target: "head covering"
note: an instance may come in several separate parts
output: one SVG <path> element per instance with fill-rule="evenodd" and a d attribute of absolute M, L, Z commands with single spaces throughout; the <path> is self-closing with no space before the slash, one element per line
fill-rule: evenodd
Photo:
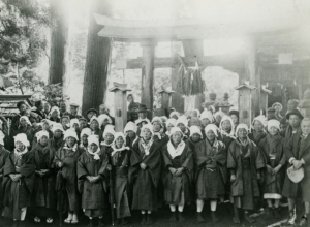
<path fill-rule="evenodd" d="M 252 124 L 253 126 L 255 121 L 259 121 L 261 124 L 265 126 L 266 125 L 266 121 L 267 121 L 265 116 L 262 115 L 255 117 L 253 121 L 252 120 Z"/>
<path fill-rule="evenodd" d="M 200 122 L 199 118 L 195 117 L 192 117 L 189 121 L 188 123 L 190 123 L 187 125 L 192 126 L 196 126 L 201 127 L 201 120 Z"/>
<path fill-rule="evenodd" d="M 234 115 L 236 115 L 239 119 L 239 111 L 235 110 L 233 110 L 229 111 L 229 115 L 228 113 L 229 116 Z"/>
<path fill-rule="evenodd" d="M 201 114 L 200 118 L 201 120 L 205 119 L 209 119 L 211 123 L 214 121 L 214 118 L 211 112 L 209 111 L 205 111 Z"/>
<path fill-rule="evenodd" d="M 248 126 L 245 124 L 242 123 L 238 125 L 236 131 L 236 136 L 238 136 L 238 131 L 242 128 L 243 128 L 248 132 L 249 130 Z"/>
<path fill-rule="evenodd" d="M 54 106 L 51 108 L 50 115 L 51 115 L 56 111 L 59 118 L 60 114 L 60 111 L 58 106 Z"/>
<path fill-rule="evenodd" d="M 172 138 L 168 141 L 167 146 L 167 150 L 169 154 L 172 158 L 173 160 L 176 157 L 181 155 L 185 147 L 185 143 L 182 139 L 181 141 L 177 148 L 174 147 L 172 143 Z M 172 135 L 177 132 L 180 132 L 183 138 L 183 134 L 180 128 L 178 127 L 173 127 L 171 131 L 171 135 Z"/>
<path fill-rule="evenodd" d="M 286 119 L 288 120 L 291 115 L 295 115 L 298 116 L 302 121 L 304 117 L 303 116 L 298 109 L 293 109 L 292 111 L 286 114 Z"/>
<path fill-rule="evenodd" d="M 269 107 L 268 110 L 268 112 L 274 112 L 275 114 L 276 110 L 274 107 Z"/>
<path fill-rule="evenodd" d="M 28 117 L 26 116 L 22 116 L 20 119 L 20 123 L 23 118 L 27 123 L 27 124 L 31 126 L 32 125 L 31 122 L 30 122 Z"/>
<path fill-rule="evenodd" d="M 132 122 L 128 122 L 125 127 L 124 130 L 125 135 L 128 131 L 132 131 L 136 133 L 137 129 L 137 128 L 136 124 Z"/>
<path fill-rule="evenodd" d="M 124 133 L 120 132 L 116 132 L 115 135 L 115 137 L 112 145 L 113 151 L 111 154 L 112 158 L 113 157 L 118 153 L 121 151 L 125 150 L 129 150 L 130 148 L 126 146 L 126 139 Z M 124 141 L 124 142 L 121 148 L 116 148 L 116 142 L 117 138 L 120 138 L 118 137 L 122 137 Z"/>
<path fill-rule="evenodd" d="M 151 124 L 150 120 L 146 118 L 144 119 L 137 119 L 135 122 L 136 125 L 141 124 L 139 123 L 145 122 L 147 124 Z"/>
<path fill-rule="evenodd" d="M 76 107 L 79 107 L 79 104 L 75 103 L 71 103 L 70 106 L 78 108 Z"/>
<path fill-rule="evenodd" d="M 232 120 L 229 116 L 224 116 L 221 120 L 220 125 L 219 123 L 219 127 L 220 129 L 222 134 L 226 134 L 222 128 L 222 123 L 227 120 L 228 120 L 231 126 L 231 129 L 229 134 L 230 136 L 234 136 L 235 134 L 235 128 L 234 124 Z"/>
<path fill-rule="evenodd" d="M 280 122 L 278 120 L 272 119 L 273 120 L 269 120 L 268 123 L 268 130 L 269 132 L 271 127 L 275 127 L 280 130 Z"/>
<path fill-rule="evenodd" d="M 5 136 L 3 132 L 1 130 L 0 133 L 0 145 L 4 146 L 4 138 Z"/>
<path fill-rule="evenodd" d="M 41 124 L 42 122 L 42 126 L 45 122 L 46 123 L 50 126 L 52 125 L 52 121 L 51 121 L 47 119 L 42 119 Z"/>
<path fill-rule="evenodd" d="M 183 132 L 182 131 L 179 127 L 173 127 L 171 130 L 171 135 L 172 135 L 177 132 L 180 132 L 182 137 L 184 136 Z"/>
<path fill-rule="evenodd" d="M 14 141 L 16 145 L 17 141 L 23 142 L 22 143 L 25 147 L 29 147 L 30 145 L 28 138 L 27 140 L 27 135 L 24 133 L 20 133 L 15 136 L 14 137 Z"/>
<path fill-rule="evenodd" d="M 76 140 L 80 140 L 79 139 L 75 131 L 71 128 L 70 128 L 66 130 L 64 134 L 64 139 L 69 138 L 67 137 L 72 137 L 76 139 Z"/>
<path fill-rule="evenodd" d="M 78 119 L 71 119 L 70 122 L 70 128 L 74 128 L 73 127 L 74 124 L 78 124 L 80 127 L 80 123 Z"/>
<path fill-rule="evenodd" d="M 154 122 L 158 122 L 161 126 L 163 129 L 163 123 L 160 117 L 155 117 L 153 118 L 151 123 L 153 124 Z"/>
<path fill-rule="evenodd" d="M 85 128 L 83 129 L 82 129 L 80 137 L 81 135 L 81 139 L 85 133 L 86 134 L 89 136 L 93 133 L 92 132 L 90 128 Z"/>
<path fill-rule="evenodd" d="M 202 135 L 200 128 L 197 126 L 194 125 L 190 127 L 190 136 L 191 136 L 196 133 L 200 135 L 201 137 Z"/>
<path fill-rule="evenodd" d="M 109 133 L 113 135 L 115 135 L 115 130 L 113 125 L 107 125 L 104 130 L 103 133 L 103 137 L 105 137 L 107 133 Z"/>
<path fill-rule="evenodd" d="M 142 134 L 142 133 L 144 129 L 148 129 L 152 134 L 153 135 L 154 134 L 152 125 L 150 124 L 147 124 L 143 125 L 143 126 L 141 130 L 141 136 Z"/>
<path fill-rule="evenodd" d="M 49 135 L 48 131 L 44 130 L 42 130 L 38 132 L 34 135 L 37 137 L 37 141 L 39 141 L 39 139 L 43 136 L 47 136 L 49 139 Z"/>
<path fill-rule="evenodd" d="M 208 131 L 212 130 L 216 136 L 217 138 L 218 134 L 218 131 L 217 133 L 218 129 L 217 126 L 213 124 L 210 124 L 206 126 L 205 129 L 206 135 L 208 132 Z"/>
<path fill-rule="evenodd" d="M 177 127 L 179 123 L 181 123 L 185 125 L 185 127 L 188 127 L 188 121 L 186 117 L 186 116 L 183 115 L 179 117 L 176 123 L 176 125 Z"/>
<path fill-rule="evenodd" d="M 98 114 L 98 112 L 95 108 L 91 108 L 87 111 L 87 115 L 92 112 L 95 112 L 93 113 Z"/>
<path fill-rule="evenodd" d="M 167 128 L 169 125 L 170 124 L 172 124 L 174 128 L 176 125 L 177 120 L 173 118 L 170 118 L 172 119 L 168 119 L 165 123 Z"/>
<path fill-rule="evenodd" d="M 91 124 L 93 120 L 97 121 L 99 125 L 99 121 L 97 117 L 95 116 L 93 116 L 90 120 L 90 124 Z"/>
<path fill-rule="evenodd" d="M 140 104 L 138 108 L 138 113 L 145 112 L 147 112 L 147 106 L 144 104 Z"/>
<path fill-rule="evenodd" d="M 98 116 L 99 129 L 101 127 L 102 123 L 106 120 L 108 120 L 108 123 L 111 124 L 112 124 L 112 120 L 109 116 L 105 114 L 102 114 Z"/>
<path fill-rule="evenodd" d="M 55 123 L 53 126 L 52 131 L 54 134 L 56 130 L 62 130 L 60 131 L 64 132 L 63 126 L 59 123 Z"/>
<path fill-rule="evenodd" d="M 171 117 L 176 116 L 178 119 L 180 116 L 181 115 L 177 112 L 173 112 L 170 114 L 170 118 L 173 118 Z"/>
<path fill-rule="evenodd" d="M 99 139 L 98 135 L 89 135 L 87 139 L 88 139 L 88 146 L 91 146 L 89 145 L 94 144 L 98 146 L 99 148 Z"/>
<path fill-rule="evenodd" d="M 160 119 L 162 120 L 163 124 L 169 119 L 165 116 L 161 116 Z"/>
<path fill-rule="evenodd" d="M 215 117 L 220 116 L 222 119 L 225 115 L 226 117 L 225 113 L 224 113 L 220 111 L 219 111 L 214 114 L 214 118 L 217 118 Z"/>

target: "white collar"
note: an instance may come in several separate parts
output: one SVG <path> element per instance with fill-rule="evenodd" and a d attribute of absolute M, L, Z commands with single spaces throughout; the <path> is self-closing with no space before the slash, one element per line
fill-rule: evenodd
<path fill-rule="evenodd" d="M 99 160 L 100 158 L 98 154 L 100 151 L 99 147 L 98 147 L 96 152 L 93 153 L 89 151 L 91 150 L 87 149 L 87 152 L 91 155 L 93 155 L 95 160 Z"/>
<path fill-rule="evenodd" d="M 170 139 L 167 144 L 167 150 L 169 154 L 172 158 L 173 160 L 176 157 L 181 155 L 182 154 L 185 147 L 185 143 L 182 139 L 181 142 L 176 149 L 175 147 L 174 147 Z"/>

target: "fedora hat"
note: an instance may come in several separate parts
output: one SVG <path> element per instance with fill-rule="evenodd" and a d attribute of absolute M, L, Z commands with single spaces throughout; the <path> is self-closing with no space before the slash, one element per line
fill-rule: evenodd
<path fill-rule="evenodd" d="M 298 169 L 297 169 L 292 166 L 288 168 L 287 171 L 288 178 L 294 183 L 298 183 L 302 181 L 304 177 L 304 168 L 302 167 Z"/>
<path fill-rule="evenodd" d="M 296 115 L 297 116 L 302 120 L 304 117 L 303 116 L 298 109 L 293 109 L 292 111 L 286 114 L 286 119 L 288 120 L 291 115 Z"/>

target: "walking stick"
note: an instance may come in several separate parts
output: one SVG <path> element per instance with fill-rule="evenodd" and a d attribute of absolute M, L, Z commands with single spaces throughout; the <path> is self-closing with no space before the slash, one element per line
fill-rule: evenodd
<path fill-rule="evenodd" d="M 112 222 L 113 227 L 115 224 L 115 219 L 114 204 L 114 186 L 113 179 L 112 166 L 111 164 L 110 177 L 110 192 L 111 206 Z"/>

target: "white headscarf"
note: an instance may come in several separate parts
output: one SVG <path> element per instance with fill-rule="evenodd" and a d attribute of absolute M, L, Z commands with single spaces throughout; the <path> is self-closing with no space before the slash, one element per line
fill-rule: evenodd
<path fill-rule="evenodd" d="M 42 130 L 38 132 L 34 135 L 37 137 L 37 141 L 39 141 L 39 139 L 43 136 L 47 136 L 49 139 L 49 132 L 45 130 Z"/>
<path fill-rule="evenodd" d="M 269 120 L 268 123 L 268 130 L 269 132 L 271 127 L 276 127 L 279 131 L 280 129 L 280 122 L 278 120 L 272 119 L 273 120 Z"/>
<path fill-rule="evenodd" d="M 93 155 L 95 160 L 99 160 L 100 158 L 98 154 L 100 152 L 99 143 L 99 139 L 98 135 L 89 135 L 88 138 L 88 148 L 87 150 L 90 155 Z M 98 149 L 97 147 L 96 153 L 95 151 L 94 153 L 90 151 L 90 146 L 93 144 L 97 145 Z"/>
<path fill-rule="evenodd" d="M 220 116 L 222 119 L 225 115 L 226 117 L 225 113 L 224 113 L 220 111 L 219 111 L 214 114 L 214 118 L 217 118 L 215 117 Z"/>
<path fill-rule="evenodd" d="M 176 123 L 176 125 L 177 127 L 179 123 L 181 123 L 185 125 L 185 127 L 188 127 L 188 121 L 186 117 L 186 116 L 183 115 L 179 117 Z"/>
<path fill-rule="evenodd" d="M 190 129 L 190 136 L 191 136 L 196 133 L 200 135 L 201 137 L 202 135 L 201 131 L 199 127 L 194 125 L 195 126 L 191 126 Z"/>
<path fill-rule="evenodd" d="M 71 119 L 70 122 L 70 128 L 74 128 L 73 127 L 74 124 L 78 124 L 80 127 L 80 123 L 78 119 Z"/>
<path fill-rule="evenodd" d="M 209 111 L 205 111 L 200 115 L 200 119 L 202 120 L 205 119 L 205 118 L 210 120 L 211 124 L 214 120 L 214 118 L 211 112 Z"/>
<path fill-rule="evenodd" d="M 166 127 L 170 126 L 168 125 L 171 124 L 172 124 L 174 128 L 176 125 L 177 120 L 173 118 L 170 119 L 169 119 L 164 123 L 166 123 Z"/>
<path fill-rule="evenodd" d="M 95 120 L 98 122 L 99 127 L 100 127 L 98 118 L 95 116 L 93 116 L 90 120 L 90 125 L 94 119 Z"/>
<path fill-rule="evenodd" d="M 64 132 L 63 126 L 59 123 L 56 123 L 54 124 L 52 130 L 54 134 L 56 130 L 62 130 L 60 131 Z"/>
<path fill-rule="evenodd" d="M 222 123 L 227 120 L 228 120 L 231 126 L 231 129 L 229 133 L 230 134 L 228 135 L 233 137 L 235 134 L 235 128 L 234 124 L 232 120 L 229 116 L 225 116 L 221 119 L 219 127 L 221 132 L 221 134 L 227 134 L 222 128 Z"/>
<path fill-rule="evenodd" d="M 111 154 L 112 158 L 113 157 L 119 152 L 124 150 L 128 150 L 131 148 L 127 147 L 126 146 L 126 140 L 125 135 L 121 132 L 116 132 L 115 135 L 115 137 L 112 145 L 113 151 Z M 118 137 L 122 137 L 124 141 L 123 146 L 121 148 L 117 149 L 116 146 L 116 142 L 117 138 L 120 138 Z"/>
<path fill-rule="evenodd" d="M 236 131 L 236 136 L 238 136 L 238 131 L 242 128 L 246 130 L 248 133 L 249 129 L 248 126 L 245 124 L 242 123 L 238 125 Z"/>
<path fill-rule="evenodd" d="M 81 135 L 81 139 L 85 133 L 87 135 L 89 136 L 93 133 L 92 132 L 90 128 L 85 128 L 83 129 L 82 129 L 80 137 Z"/>
<path fill-rule="evenodd" d="M 135 123 L 137 125 L 143 122 L 146 122 L 146 124 L 151 124 L 150 120 L 146 118 L 144 119 L 140 119 L 140 118 L 136 120 Z"/>
<path fill-rule="evenodd" d="M 106 120 L 108 120 L 108 123 L 111 124 L 112 124 L 112 120 L 108 115 L 102 114 L 98 116 L 98 117 L 99 128 L 101 128 L 102 123 Z"/>
<path fill-rule="evenodd" d="M 263 126 L 266 126 L 267 120 L 265 116 L 262 115 L 255 117 L 252 123 L 253 126 L 255 121 L 259 121 Z"/>
<path fill-rule="evenodd" d="M 106 134 L 109 133 L 113 135 L 115 135 L 115 132 L 114 125 L 106 125 L 104 131 L 103 132 L 103 136 L 104 138 Z"/>
<path fill-rule="evenodd" d="M 144 130 L 144 129 L 148 129 L 152 134 L 152 137 L 154 135 L 153 128 L 151 124 L 147 124 L 143 125 L 143 126 L 141 130 L 141 136 L 142 134 Z"/>
<path fill-rule="evenodd" d="M 218 129 L 217 126 L 213 124 L 209 124 L 205 127 L 205 131 L 206 135 L 211 129 L 213 131 L 216 136 L 217 138 L 218 136 L 218 131 L 217 133 Z"/>
<path fill-rule="evenodd" d="M 173 112 L 170 114 L 170 118 L 174 118 L 172 117 L 175 116 L 178 118 L 180 117 L 180 114 L 177 112 Z"/>
<path fill-rule="evenodd" d="M 64 139 L 69 138 L 67 137 L 72 137 L 76 139 L 76 140 L 80 140 L 79 139 L 75 131 L 71 128 L 70 128 L 66 130 L 64 134 Z"/>
<path fill-rule="evenodd" d="M 124 129 L 125 135 L 128 131 L 132 131 L 136 133 L 137 129 L 137 128 L 136 124 L 132 122 L 128 122 L 125 127 Z"/>
<path fill-rule="evenodd" d="M 152 120 L 151 124 L 155 123 L 153 122 L 158 122 L 161 126 L 163 129 L 163 123 L 161 118 L 159 117 L 154 117 Z"/>
<path fill-rule="evenodd" d="M 169 154 L 172 158 L 173 160 L 176 157 L 181 155 L 182 154 L 185 147 L 185 143 L 182 139 L 181 141 L 177 148 L 174 147 L 171 140 L 173 139 L 170 139 L 167 144 L 167 150 Z M 173 127 L 171 131 L 171 135 L 172 135 L 177 132 L 180 132 L 183 138 L 183 134 L 180 128 L 178 127 Z"/>
<path fill-rule="evenodd" d="M 30 145 L 29 141 L 26 134 L 24 133 L 20 133 L 15 136 L 14 137 L 14 142 L 16 146 L 17 141 L 20 141 L 25 147 L 29 147 Z"/>
<path fill-rule="evenodd" d="M 60 111 L 58 106 L 54 106 L 51 108 L 50 115 L 51 117 L 52 115 L 56 110 L 58 118 L 60 115 Z"/>
<path fill-rule="evenodd" d="M 22 116 L 20 119 L 20 123 L 23 118 L 27 123 L 27 124 L 31 126 L 32 125 L 28 117 L 26 116 Z"/>

